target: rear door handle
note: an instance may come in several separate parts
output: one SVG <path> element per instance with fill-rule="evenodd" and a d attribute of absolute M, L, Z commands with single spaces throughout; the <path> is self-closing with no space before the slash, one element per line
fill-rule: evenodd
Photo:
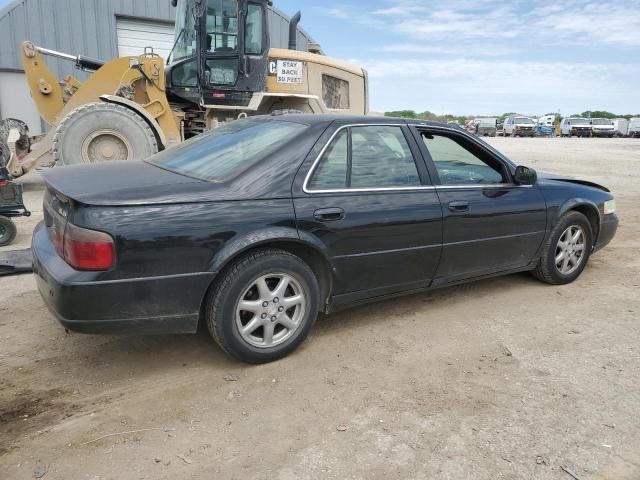
<path fill-rule="evenodd" d="M 314 212 L 314 218 L 322 222 L 329 222 L 341 220 L 345 218 L 345 211 L 341 208 L 326 208 L 322 209 L 319 209 Z"/>
<path fill-rule="evenodd" d="M 468 212 L 469 210 L 469 202 L 467 201 L 457 201 L 449 203 L 449 210 L 452 212 L 459 213 Z"/>

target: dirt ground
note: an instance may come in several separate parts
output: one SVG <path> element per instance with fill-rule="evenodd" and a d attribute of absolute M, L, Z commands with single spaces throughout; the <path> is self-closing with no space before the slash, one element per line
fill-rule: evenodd
<path fill-rule="evenodd" d="M 527 139 L 495 138 L 491 142 L 517 162 L 541 170 L 577 176 L 607 185 L 616 193 L 621 226 L 613 244 L 593 257 L 582 277 L 569 287 L 549 287 L 523 273 L 385 302 L 322 318 L 303 347 L 284 361 L 254 368 L 232 361 L 219 350 L 205 332 L 192 336 L 144 337 L 103 337 L 66 334 L 44 307 L 31 275 L 0 278 L 0 479 L 285 479 L 547 479 L 640 480 L 640 139 Z M 19 220 L 19 246 L 28 246 L 31 228 L 41 217 L 41 189 L 36 175 L 28 179 L 26 200 L 35 216 Z"/>

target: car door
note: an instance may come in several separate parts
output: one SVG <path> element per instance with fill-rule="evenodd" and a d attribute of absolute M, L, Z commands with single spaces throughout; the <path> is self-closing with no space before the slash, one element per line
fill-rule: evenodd
<path fill-rule="evenodd" d="M 535 256 L 545 236 L 546 224 L 546 202 L 537 185 L 527 186 L 514 184 L 510 166 L 478 141 L 451 129 L 425 128 L 417 127 L 414 131 L 424 152 L 437 191 L 443 207 L 443 253 L 434 284 L 446 283 L 527 266 Z"/>
<path fill-rule="evenodd" d="M 442 239 L 442 209 L 416 142 L 405 124 L 399 125 L 366 124 L 333 126 L 300 171 L 293 190 L 293 195 L 298 228 L 302 237 L 312 236 L 323 244 L 332 264 L 334 276 L 333 293 L 355 299 L 426 287 L 431 283 L 440 259 Z"/>

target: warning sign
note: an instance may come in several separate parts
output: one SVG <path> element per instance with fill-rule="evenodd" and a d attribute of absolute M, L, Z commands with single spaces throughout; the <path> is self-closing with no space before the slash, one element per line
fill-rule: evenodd
<path fill-rule="evenodd" d="M 303 77 L 304 63 L 302 62 L 283 60 L 277 60 L 276 71 L 277 82 L 284 84 L 298 84 L 303 83 L 304 78 Z"/>

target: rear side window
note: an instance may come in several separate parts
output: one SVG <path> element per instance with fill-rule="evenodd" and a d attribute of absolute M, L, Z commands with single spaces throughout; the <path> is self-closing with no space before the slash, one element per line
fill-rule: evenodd
<path fill-rule="evenodd" d="M 340 131 L 327 148 L 312 174 L 307 186 L 311 190 L 371 189 L 420 186 L 421 184 L 415 161 L 401 127 L 397 126 L 371 126 L 351 127 Z"/>
<path fill-rule="evenodd" d="M 176 147 L 163 151 L 151 157 L 146 161 L 162 168 L 184 175 L 210 181 L 222 181 L 246 170 L 272 154 L 309 127 L 303 124 L 284 121 L 248 119 L 238 120 L 193 138 Z"/>

